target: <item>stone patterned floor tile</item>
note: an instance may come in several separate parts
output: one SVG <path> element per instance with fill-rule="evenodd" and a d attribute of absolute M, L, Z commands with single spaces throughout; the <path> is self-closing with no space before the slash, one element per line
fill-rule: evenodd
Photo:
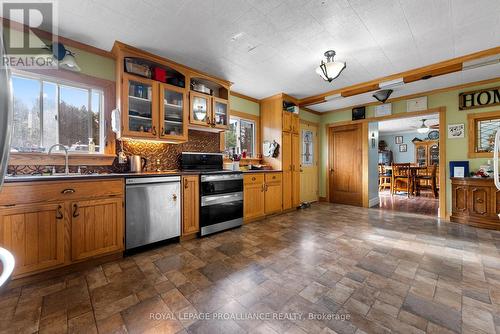
<path fill-rule="evenodd" d="M 165 246 L 71 274 L 5 291 L 0 296 L 0 333 L 79 333 L 274 333 L 482 333 L 500 333 L 500 232 L 479 229 L 452 223 L 438 223 L 437 219 L 427 216 L 320 203 L 308 209 L 273 217 L 232 230 L 203 238 Z M 203 311 L 209 314 L 274 314 L 303 313 L 307 318 L 293 319 L 199 319 Z"/>

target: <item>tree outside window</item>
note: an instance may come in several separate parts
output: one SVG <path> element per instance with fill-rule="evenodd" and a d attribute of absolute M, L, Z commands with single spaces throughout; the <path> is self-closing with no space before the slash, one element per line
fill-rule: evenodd
<path fill-rule="evenodd" d="M 75 85 L 63 84 L 50 80 L 14 75 L 12 79 L 14 100 L 14 111 L 11 150 L 15 152 L 46 152 L 50 146 L 60 143 L 68 147 L 70 151 L 88 152 L 90 139 L 94 142 L 97 152 L 103 152 L 102 142 L 104 137 L 104 129 L 101 125 L 103 121 L 103 91 Z"/>

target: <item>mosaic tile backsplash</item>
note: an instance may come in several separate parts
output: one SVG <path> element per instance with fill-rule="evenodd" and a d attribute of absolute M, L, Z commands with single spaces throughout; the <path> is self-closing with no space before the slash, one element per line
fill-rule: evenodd
<path fill-rule="evenodd" d="M 216 153 L 220 152 L 220 138 L 219 134 L 193 130 L 189 130 L 189 138 L 188 142 L 180 144 L 171 144 L 143 141 L 138 141 L 130 140 L 121 142 L 123 146 L 123 150 L 127 156 L 134 155 L 140 155 L 146 159 L 146 171 L 167 170 L 174 170 L 180 168 L 180 152 L 203 152 Z M 116 157 L 112 166 L 86 166 L 81 168 L 81 173 L 98 173 L 125 172 L 129 170 L 128 164 L 119 164 Z M 8 165 L 8 174 L 35 174 L 42 173 L 52 167 L 42 165 Z M 57 172 L 64 172 L 64 166 L 56 166 Z M 77 166 L 70 166 L 70 172 L 76 172 L 78 168 Z M 120 142 L 117 143 L 117 153 L 120 149 Z"/>

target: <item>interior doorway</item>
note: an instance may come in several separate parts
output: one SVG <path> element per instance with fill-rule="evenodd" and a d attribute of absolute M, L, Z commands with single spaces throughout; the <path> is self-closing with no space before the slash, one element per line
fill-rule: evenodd
<path fill-rule="evenodd" d="M 328 157 L 329 172 L 329 198 L 330 202 L 334 203 L 363 206 L 363 155 L 362 147 L 363 137 L 363 125 L 359 123 L 341 126 L 337 126 L 329 128 L 329 143 L 328 147 L 329 151 Z"/>
<path fill-rule="evenodd" d="M 319 151 L 318 146 L 318 124 L 301 120 L 300 126 L 301 144 L 300 150 L 301 162 L 300 186 L 301 188 L 301 202 L 307 202 L 309 203 L 318 201 L 319 197 L 318 182 L 319 177 L 318 162 L 319 157 L 318 155 Z"/>

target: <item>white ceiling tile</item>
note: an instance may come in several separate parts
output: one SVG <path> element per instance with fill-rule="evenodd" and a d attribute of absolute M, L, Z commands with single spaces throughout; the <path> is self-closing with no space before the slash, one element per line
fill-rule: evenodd
<path fill-rule="evenodd" d="M 442 60 L 500 45 L 500 0 L 250 0 L 58 0 L 59 13 L 59 34 L 109 51 L 116 39 L 233 81 L 236 91 L 260 98 L 284 91 L 301 97 L 339 88 L 429 64 Z M 324 82 L 314 71 L 323 57 L 324 52 L 330 49 L 337 51 L 336 59 L 348 62 L 346 70 L 332 83 Z M 480 74 L 474 72 L 461 74 L 453 80 L 440 77 L 421 84 L 425 87 L 439 86 L 457 81 L 498 76 L 498 72 L 487 71 Z M 347 103 L 373 100 L 369 95 L 342 100 Z M 419 86 L 405 85 L 405 90 L 416 90 Z M 239 38 L 231 40 L 238 33 Z"/>

